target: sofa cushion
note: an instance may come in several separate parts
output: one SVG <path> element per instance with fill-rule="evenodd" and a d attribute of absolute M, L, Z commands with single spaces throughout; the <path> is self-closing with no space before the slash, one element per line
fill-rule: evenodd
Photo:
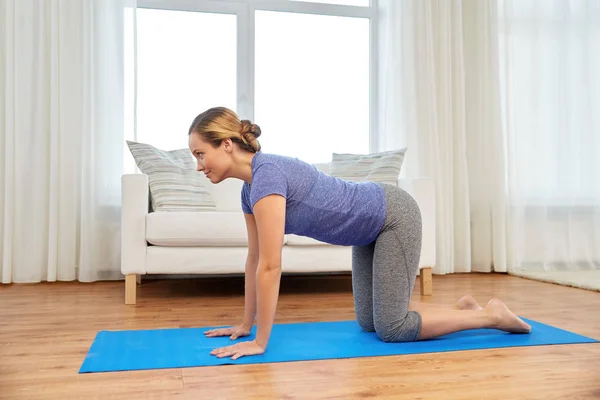
<path fill-rule="evenodd" d="M 371 181 L 392 184 L 396 187 L 407 148 L 402 149 L 365 155 L 359 154 L 343 154 L 333 153 L 330 168 L 330 175 L 346 180 L 357 182 Z"/>
<path fill-rule="evenodd" d="M 150 246 L 147 250 L 146 273 L 151 274 L 243 274 L 247 253 L 246 249 L 242 247 L 232 247 L 225 249 L 217 247 L 172 247 Z M 350 247 L 340 246 L 317 247 L 297 246 L 283 246 L 282 253 L 283 262 L 282 267 L 282 273 L 350 272 L 352 268 L 352 251 Z"/>
<path fill-rule="evenodd" d="M 287 245 L 290 246 L 328 246 L 331 244 L 307 237 L 291 234 L 287 235 Z"/>
<path fill-rule="evenodd" d="M 241 211 L 231 212 L 216 212 L 152 212 L 146 215 L 146 240 L 150 243 L 157 246 L 178 247 L 194 246 L 199 247 L 244 247 L 248 246 L 247 233 L 244 215 Z M 288 241 L 285 235 L 283 245 Z"/>
<path fill-rule="evenodd" d="M 247 233 L 244 216 L 241 212 L 173 212 L 150 212 L 146 218 L 146 240 L 153 245 L 167 246 L 248 246 Z"/>
<path fill-rule="evenodd" d="M 148 176 L 151 204 L 154 211 L 202 211 L 215 209 L 215 203 L 210 193 L 201 179 L 203 175 L 196 170 L 196 164 L 194 158 L 188 149 L 181 149 L 169 151 L 160 150 L 148 144 L 126 141 L 140 171 Z"/>

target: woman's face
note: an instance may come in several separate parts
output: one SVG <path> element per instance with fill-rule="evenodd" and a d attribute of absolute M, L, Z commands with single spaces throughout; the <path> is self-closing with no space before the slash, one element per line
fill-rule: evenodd
<path fill-rule="evenodd" d="M 207 178 L 213 183 L 219 183 L 228 177 L 227 173 L 230 165 L 230 151 L 227 150 L 232 147 L 232 142 L 228 139 L 223 141 L 219 147 L 215 148 L 209 143 L 204 141 L 200 135 L 196 133 L 189 134 L 189 149 L 197 160 L 197 170 L 204 173 Z"/>

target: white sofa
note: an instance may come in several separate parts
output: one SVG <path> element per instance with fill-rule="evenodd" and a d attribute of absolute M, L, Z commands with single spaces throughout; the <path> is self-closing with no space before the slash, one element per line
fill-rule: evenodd
<path fill-rule="evenodd" d="M 211 183 L 203 176 L 216 204 L 215 211 L 187 212 L 155 212 L 150 208 L 148 176 L 140 173 L 122 175 L 121 270 L 125 277 L 125 304 L 136 304 L 136 283 L 140 282 L 142 274 L 238 274 L 244 272 L 247 250 L 247 241 L 245 221 L 241 209 L 241 192 L 242 180 L 228 179 L 216 185 Z M 351 247 L 331 245 L 308 238 L 294 235 L 285 235 L 282 253 L 282 273 L 351 272 Z M 428 178 L 401 179 L 397 182 L 416 199 L 421 210 L 423 223 L 423 236 L 420 269 L 421 295 L 432 294 L 431 268 L 435 265 L 435 218 L 433 182 Z M 316 164 L 317 168 L 328 174 L 328 164 Z"/>

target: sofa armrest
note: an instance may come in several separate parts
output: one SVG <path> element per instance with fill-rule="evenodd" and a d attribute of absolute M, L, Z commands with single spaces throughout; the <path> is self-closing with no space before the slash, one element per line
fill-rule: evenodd
<path fill-rule="evenodd" d="M 422 242 L 422 248 L 420 262 L 420 267 L 434 267 L 436 263 L 436 230 L 435 207 L 435 190 L 432 178 L 420 177 L 419 178 L 399 179 L 398 186 L 407 191 L 417 202 L 421 211 L 422 221 L 422 231 L 423 235 Z"/>
<path fill-rule="evenodd" d="M 122 176 L 121 233 L 121 271 L 123 275 L 134 274 L 138 274 L 142 275 L 146 273 L 146 252 L 147 248 L 146 233 L 146 217 L 148 213 L 148 201 L 149 195 L 148 176 L 145 174 L 125 174 Z"/>

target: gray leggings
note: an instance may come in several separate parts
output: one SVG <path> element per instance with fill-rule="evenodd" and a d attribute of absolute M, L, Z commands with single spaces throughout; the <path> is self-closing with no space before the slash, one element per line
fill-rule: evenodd
<path fill-rule="evenodd" d="M 406 191 L 388 184 L 380 184 L 384 188 L 387 207 L 386 217 L 383 228 L 375 241 L 367 246 L 354 246 L 352 256 L 352 279 L 354 302 L 358 325 L 365 331 L 375 331 L 382 340 L 388 342 L 404 342 L 417 340 L 421 330 L 422 322 L 420 314 L 414 311 L 408 311 L 408 308 L 418 269 L 421 249 L 421 234 L 422 224 L 420 210 L 416 202 Z"/>

